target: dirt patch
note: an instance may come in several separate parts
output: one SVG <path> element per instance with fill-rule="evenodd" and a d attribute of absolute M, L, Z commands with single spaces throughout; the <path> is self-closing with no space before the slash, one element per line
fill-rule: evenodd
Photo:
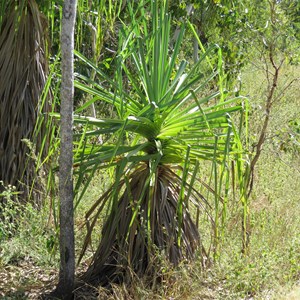
<path fill-rule="evenodd" d="M 24 260 L 14 265 L 11 265 L 0 268 L 0 299 L 10 299 L 14 300 L 19 299 L 39 299 L 39 296 L 52 290 L 57 280 L 57 270 L 34 265 L 32 261 L 28 260 Z"/>

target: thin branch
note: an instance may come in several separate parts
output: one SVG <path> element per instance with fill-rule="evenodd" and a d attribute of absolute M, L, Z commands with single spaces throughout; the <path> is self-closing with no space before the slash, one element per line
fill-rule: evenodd
<path fill-rule="evenodd" d="M 255 147 L 256 149 L 255 154 L 250 164 L 250 172 L 251 176 L 248 187 L 248 192 L 247 194 L 249 198 L 253 188 L 254 176 L 254 170 L 262 151 L 263 145 L 265 141 L 266 137 L 266 134 L 270 118 L 270 114 L 273 102 L 274 94 L 275 91 L 277 87 L 278 82 L 279 72 L 282 66 L 283 61 L 282 60 L 278 67 L 274 60 L 273 52 L 270 48 L 269 58 L 273 68 L 275 72 L 272 80 L 272 84 L 269 90 L 266 101 L 265 120 L 264 118 L 263 126 L 260 133 L 258 141 Z"/>

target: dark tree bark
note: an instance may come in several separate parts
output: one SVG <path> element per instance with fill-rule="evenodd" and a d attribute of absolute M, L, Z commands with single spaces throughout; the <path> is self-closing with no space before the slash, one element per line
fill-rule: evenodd
<path fill-rule="evenodd" d="M 73 123 L 73 109 L 74 87 L 73 77 L 74 71 L 73 61 L 74 39 L 74 32 L 77 0 L 65 0 L 64 2 L 62 23 L 61 42 L 62 59 L 61 62 L 62 75 L 61 92 L 61 144 L 59 166 L 59 186 L 60 208 L 60 273 L 57 291 L 61 299 L 71 299 L 74 287 L 75 267 L 74 234 L 73 203 L 73 173 L 72 169 L 73 161 L 73 135 L 72 131 Z"/>

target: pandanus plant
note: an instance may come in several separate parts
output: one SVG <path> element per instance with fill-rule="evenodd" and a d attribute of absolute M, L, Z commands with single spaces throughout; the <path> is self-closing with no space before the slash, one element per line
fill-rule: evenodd
<path fill-rule="evenodd" d="M 120 43 L 114 80 L 110 78 L 88 60 L 78 53 L 78 57 L 97 72 L 98 83 L 82 75 L 77 75 L 76 86 L 94 97 L 78 111 L 97 101 L 104 101 L 114 107 L 115 118 L 92 118 L 75 115 L 75 122 L 85 125 L 75 153 L 75 165 L 80 174 L 94 173 L 97 168 L 115 168 L 115 178 L 113 184 L 93 205 L 86 216 L 89 227 L 80 258 L 82 258 L 88 246 L 93 229 L 103 209 L 108 209 L 99 246 L 83 279 L 90 282 L 120 282 L 131 270 L 140 275 L 153 271 L 153 258 L 157 252 L 175 265 L 185 258 L 193 258 L 200 241 L 197 222 L 192 217 L 195 211 L 206 210 L 209 205 L 204 196 L 195 188 L 200 160 L 207 160 L 222 165 L 233 150 L 233 135 L 231 114 L 242 109 L 237 99 L 225 100 L 221 91 L 208 92 L 203 96 L 209 82 L 218 82 L 218 67 L 207 76 L 201 69 L 202 64 L 208 66 L 207 58 L 217 48 L 213 47 L 202 55 L 197 63 L 191 66 L 186 60 L 180 60 L 180 50 L 184 43 L 185 24 L 182 24 L 176 40 L 171 39 L 171 16 L 167 13 L 167 3 L 159 5 L 160 1 L 152 1 L 150 14 L 141 9 L 137 15 L 131 8 L 132 20 L 131 27 L 120 29 Z M 92 137 L 103 135 L 106 139 L 103 144 L 98 144 Z M 145 21 L 151 19 L 151 25 Z"/>
<path fill-rule="evenodd" d="M 0 91 L 0 179 L 7 185 L 14 185 L 20 193 L 19 197 L 28 202 L 31 196 L 35 196 L 35 203 L 40 203 L 41 198 L 42 184 L 36 176 L 37 169 L 35 156 L 45 157 L 48 145 L 46 130 L 46 117 L 41 117 L 42 113 L 48 112 L 50 108 L 48 94 L 45 90 L 46 78 L 48 67 L 46 56 L 47 49 L 46 26 L 45 18 L 40 11 L 36 1 L 1 1 L 0 8 L 0 78 L 1 82 Z"/>

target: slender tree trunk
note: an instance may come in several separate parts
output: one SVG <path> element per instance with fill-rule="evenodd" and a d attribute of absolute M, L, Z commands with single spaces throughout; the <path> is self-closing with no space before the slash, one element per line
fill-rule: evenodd
<path fill-rule="evenodd" d="M 73 136 L 72 132 L 73 122 L 73 102 L 74 94 L 73 69 L 74 32 L 77 0 L 65 0 L 64 2 L 62 23 L 61 42 L 62 59 L 61 62 L 62 75 L 61 92 L 61 138 L 59 182 L 60 212 L 60 272 L 59 281 L 57 289 L 59 296 L 63 299 L 71 299 L 74 287 L 75 267 L 74 234 L 73 205 L 73 174 L 72 170 L 73 160 Z"/>

